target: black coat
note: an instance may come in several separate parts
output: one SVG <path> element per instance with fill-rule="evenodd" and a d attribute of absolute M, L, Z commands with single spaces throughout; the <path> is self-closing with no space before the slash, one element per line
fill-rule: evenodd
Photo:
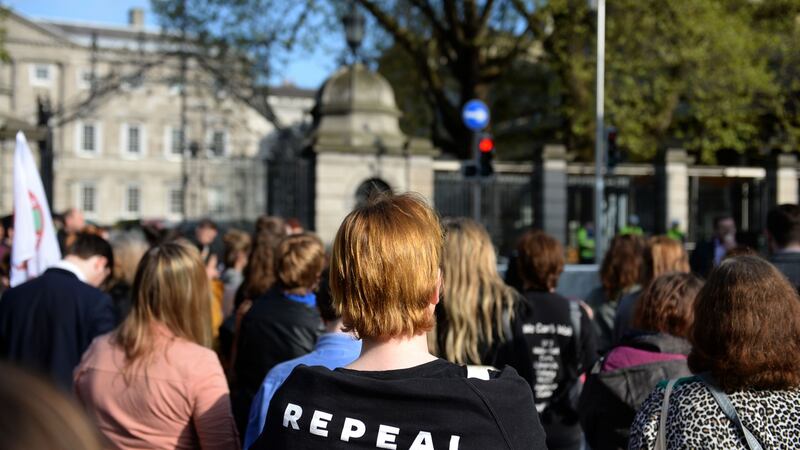
<path fill-rule="evenodd" d="M 62 388 L 71 391 L 74 369 L 78 364 L 84 352 L 94 338 L 113 329 L 116 324 L 111 298 L 101 291 L 81 281 L 71 272 L 60 269 L 49 269 L 39 277 L 5 291 L 0 302 L 0 357 L 16 362 L 47 374 Z"/>
<path fill-rule="evenodd" d="M 238 338 L 235 366 L 235 384 L 232 396 L 234 414 L 242 436 L 246 426 L 251 402 L 261 385 L 269 370 L 279 363 L 304 355 L 312 351 L 318 337 L 322 331 L 322 322 L 317 309 L 286 298 L 278 289 L 273 289 L 263 296 L 255 300 L 251 308 L 242 320 Z"/>
<path fill-rule="evenodd" d="M 660 381 L 667 379 L 678 378 L 690 375 L 686 359 L 659 361 L 654 357 L 652 362 L 622 368 L 606 372 L 601 371 L 606 358 L 598 361 L 586 380 L 579 402 L 580 421 L 588 443 L 593 450 L 624 449 L 628 447 L 629 430 L 637 410 Z M 663 334 L 644 334 L 627 338 L 619 345 L 645 351 L 655 355 L 661 353 L 688 355 L 690 348 L 689 343 L 683 339 Z"/>

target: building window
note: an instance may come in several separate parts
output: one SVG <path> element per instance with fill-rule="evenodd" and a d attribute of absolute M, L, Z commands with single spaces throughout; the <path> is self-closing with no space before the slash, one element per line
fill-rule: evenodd
<path fill-rule="evenodd" d="M 98 154 L 98 134 L 98 126 L 93 123 L 79 124 L 79 149 L 81 153 Z"/>
<path fill-rule="evenodd" d="M 169 156 L 180 156 L 182 153 L 181 148 L 182 140 L 183 133 L 180 127 L 170 127 L 168 135 L 169 140 L 168 153 Z"/>
<path fill-rule="evenodd" d="M 92 86 L 94 77 L 91 69 L 79 69 L 78 74 L 78 85 L 79 89 L 90 89 Z"/>
<path fill-rule="evenodd" d="M 141 157 L 145 152 L 145 144 L 146 140 L 144 127 L 142 125 L 134 124 L 123 124 L 121 131 L 122 135 L 121 145 L 123 155 L 131 157 Z"/>
<path fill-rule="evenodd" d="M 132 185 L 127 188 L 126 192 L 125 207 L 125 211 L 130 214 L 140 214 L 141 196 L 140 189 L 137 185 Z"/>
<path fill-rule="evenodd" d="M 94 184 L 87 183 L 81 185 L 80 190 L 80 206 L 82 210 L 86 213 L 92 214 L 96 212 L 96 189 Z"/>
<path fill-rule="evenodd" d="M 171 214 L 177 215 L 183 213 L 184 198 L 183 194 L 183 190 L 179 187 L 171 187 L 168 192 L 169 192 L 169 200 L 168 198 L 169 212 Z"/>
<path fill-rule="evenodd" d="M 140 128 L 137 126 L 129 126 L 128 129 L 128 138 L 127 153 L 139 155 L 141 153 L 140 142 Z"/>
<path fill-rule="evenodd" d="M 210 214 L 222 214 L 225 212 L 224 191 L 221 186 L 215 186 L 209 188 L 208 193 L 208 205 Z"/>
<path fill-rule="evenodd" d="M 222 131 L 214 131 L 212 134 L 211 144 L 210 146 L 211 156 L 216 157 L 223 157 L 226 153 L 226 143 L 227 137 L 226 132 Z"/>
<path fill-rule="evenodd" d="M 36 86 L 50 86 L 52 79 L 53 74 L 51 66 L 48 64 L 33 64 L 30 71 L 31 85 Z"/>

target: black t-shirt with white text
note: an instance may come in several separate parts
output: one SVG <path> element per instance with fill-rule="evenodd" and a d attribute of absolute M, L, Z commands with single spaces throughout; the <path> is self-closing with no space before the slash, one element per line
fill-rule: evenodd
<path fill-rule="evenodd" d="M 573 406 L 569 398 L 571 389 L 578 381 L 580 375 L 592 366 L 597 357 L 596 340 L 591 321 L 585 311 L 576 304 L 573 306 L 579 314 L 579 331 L 573 324 L 571 301 L 555 293 L 536 291 L 524 292 L 526 306 L 520 313 L 519 319 L 522 323 L 522 331 L 528 344 L 533 368 L 531 384 L 533 389 L 537 410 L 547 416 L 552 412 L 560 416 L 573 416 L 572 421 L 577 422 L 577 412 L 571 410 Z"/>
<path fill-rule="evenodd" d="M 251 448 L 256 449 L 370 449 L 425 450 L 545 449 L 544 432 L 539 422 L 529 385 L 511 367 L 499 372 L 492 371 L 490 380 L 467 378 L 466 368 L 440 359 L 408 369 L 369 372 L 344 369 L 329 370 L 323 367 L 298 366 L 271 400 L 263 433 Z"/>

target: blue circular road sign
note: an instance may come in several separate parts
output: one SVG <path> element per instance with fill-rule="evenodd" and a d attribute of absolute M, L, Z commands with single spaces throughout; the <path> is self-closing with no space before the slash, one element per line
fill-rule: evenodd
<path fill-rule="evenodd" d="M 490 118 L 489 110 L 486 104 L 480 100 L 474 98 L 465 104 L 462 110 L 462 118 L 466 126 L 473 131 L 479 131 L 483 129 L 488 125 Z"/>

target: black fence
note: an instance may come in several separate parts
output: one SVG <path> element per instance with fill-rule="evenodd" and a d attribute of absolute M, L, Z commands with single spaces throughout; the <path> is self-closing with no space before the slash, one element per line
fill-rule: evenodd
<path fill-rule="evenodd" d="M 490 180 L 480 182 L 481 196 L 481 223 L 485 226 L 501 254 L 508 254 L 519 234 L 533 225 L 533 204 L 531 175 L 498 173 Z M 473 181 L 465 179 L 460 172 L 435 171 L 434 204 L 441 217 L 473 217 Z"/>

